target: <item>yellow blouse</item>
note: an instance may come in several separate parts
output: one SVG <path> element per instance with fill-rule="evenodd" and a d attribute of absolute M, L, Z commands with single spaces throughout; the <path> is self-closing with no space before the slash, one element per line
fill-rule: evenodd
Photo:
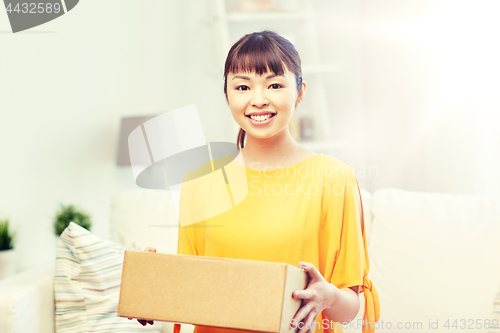
<path fill-rule="evenodd" d="M 318 154 L 289 167 L 263 171 L 243 166 L 227 156 L 203 165 L 195 171 L 187 174 L 182 185 L 180 207 L 180 225 L 178 239 L 178 253 L 183 254 L 281 262 L 299 266 L 299 261 L 312 262 L 326 280 L 339 288 L 358 286 L 365 295 L 365 306 L 364 323 L 379 321 L 379 303 L 376 289 L 368 278 L 369 262 L 365 236 L 361 221 L 363 212 L 356 177 L 351 167 L 330 156 Z M 322 313 L 317 317 L 316 332 L 343 332 L 341 325 L 333 322 Z M 244 333 L 245 331 L 216 328 L 196 325 L 194 333 L 218 332 L 227 333 Z M 363 325 L 363 332 L 374 332 L 369 325 Z"/>

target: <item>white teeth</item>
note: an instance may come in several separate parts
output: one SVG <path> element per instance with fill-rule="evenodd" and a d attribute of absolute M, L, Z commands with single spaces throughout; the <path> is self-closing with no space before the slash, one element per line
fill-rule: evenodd
<path fill-rule="evenodd" d="M 254 120 L 258 121 L 262 121 L 266 120 L 271 117 L 271 114 L 267 114 L 263 116 L 255 116 L 251 115 L 250 117 Z"/>

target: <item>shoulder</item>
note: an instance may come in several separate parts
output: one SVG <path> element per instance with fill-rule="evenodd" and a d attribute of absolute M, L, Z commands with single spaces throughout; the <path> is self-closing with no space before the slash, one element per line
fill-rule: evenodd
<path fill-rule="evenodd" d="M 326 178 L 331 178 L 340 181 L 344 181 L 345 179 L 355 177 L 353 168 L 349 165 L 332 156 L 326 155 L 321 154 L 317 160 L 317 167 L 326 167 Z"/>
<path fill-rule="evenodd" d="M 350 167 L 345 163 L 334 157 L 329 155 L 325 155 L 321 154 L 322 156 L 321 161 L 326 165 L 336 166 L 339 167 L 346 168 Z"/>

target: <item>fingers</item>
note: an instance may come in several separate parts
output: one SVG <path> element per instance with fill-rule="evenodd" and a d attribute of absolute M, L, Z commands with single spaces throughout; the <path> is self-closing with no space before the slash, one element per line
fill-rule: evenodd
<path fill-rule="evenodd" d="M 157 252 L 157 250 L 155 248 L 151 247 L 145 247 L 147 248 L 143 251 L 148 252 Z"/>
<path fill-rule="evenodd" d="M 313 332 L 315 331 L 315 326 L 314 328 L 316 318 L 319 313 L 313 302 L 307 301 L 309 302 L 305 302 L 297 312 L 291 322 L 290 328 L 299 328 L 298 333 Z M 300 291 L 301 292 L 305 292 L 308 290 Z"/>
<path fill-rule="evenodd" d="M 312 307 L 307 304 L 306 304 L 299 309 L 292 320 L 295 324 L 302 322 L 303 322 L 303 319 L 312 311 Z M 302 328 L 302 325 L 300 325 L 299 328 Z"/>
<path fill-rule="evenodd" d="M 304 326 L 300 329 L 298 333 L 315 332 L 315 320 L 317 316 L 317 313 L 316 315 L 313 311 L 308 314 L 304 321 L 305 322 Z"/>
<path fill-rule="evenodd" d="M 315 290 L 311 289 L 306 289 L 304 290 L 297 290 L 293 292 L 292 297 L 295 299 L 314 300 L 316 298 L 317 294 L 317 293 Z"/>
<path fill-rule="evenodd" d="M 304 268 L 312 279 L 323 279 L 323 277 L 319 271 L 317 269 L 312 263 L 304 262 L 300 261 L 302 262 L 299 262 L 300 267 Z"/>
<path fill-rule="evenodd" d="M 310 332 L 315 333 L 316 323 L 314 320 L 314 316 L 313 315 L 311 320 L 303 321 L 297 321 L 293 318 L 289 327 L 295 330 L 295 329 L 299 328 L 299 329 L 298 333 L 305 333 Z"/>
<path fill-rule="evenodd" d="M 154 323 L 154 321 L 153 320 L 137 319 L 137 320 L 141 325 L 146 326 L 148 324 L 153 325 Z M 134 318 L 129 318 L 127 319 L 131 320 Z"/>
<path fill-rule="evenodd" d="M 305 323 L 302 322 L 298 325 L 299 329 L 298 333 L 305 333 L 309 331 L 310 326 Z"/>

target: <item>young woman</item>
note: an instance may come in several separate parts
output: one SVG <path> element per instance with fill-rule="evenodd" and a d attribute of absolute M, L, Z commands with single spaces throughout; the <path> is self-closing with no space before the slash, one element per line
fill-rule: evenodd
<path fill-rule="evenodd" d="M 246 35 L 233 45 L 227 56 L 224 73 L 224 91 L 233 117 L 241 128 L 237 140 L 238 150 L 236 155 L 213 161 L 223 165 L 228 179 L 227 188 L 232 197 L 230 208 L 220 209 L 220 214 L 191 216 L 202 210 L 201 202 L 211 198 L 195 198 L 200 195 L 194 182 L 189 187 L 182 185 L 181 200 L 185 214 L 181 210 L 178 244 L 178 253 L 184 254 L 282 262 L 303 267 L 311 278 L 306 290 L 296 290 L 291 297 L 304 300 L 290 325 L 300 327 L 299 332 L 342 332 L 341 324 L 356 318 L 359 308 L 359 292 L 365 293 L 365 310 L 363 332 L 373 332 L 373 323 L 378 320 L 379 305 L 376 291 L 367 276 L 369 267 L 363 221 L 363 214 L 358 184 L 351 167 L 332 157 L 316 153 L 303 147 L 293 139 L 289 131 L 289 124 L 297 107 L 304 100 L 307 86 L 302 77 L 300 57 L 293 45 L 286 39 L 271 31 L 262 31 Z M 242 333 L 242 331 L 200 326 L 195 326 L 195 333 L 218 332 Z M 242 169 L 246 177 L 245 187 L 232 183 L 231 175 L 241 174 Z M 203 224 L 225 226 L 220 228 L 203 228 Z"/>

